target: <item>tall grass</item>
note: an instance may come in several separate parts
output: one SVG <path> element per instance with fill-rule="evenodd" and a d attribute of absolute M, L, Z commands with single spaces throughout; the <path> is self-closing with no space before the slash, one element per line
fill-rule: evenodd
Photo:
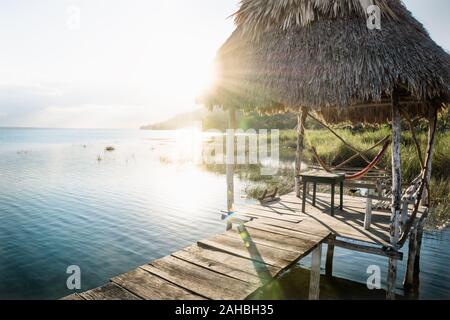
<path fill-rule="evenodd" d="M 431 186 L 432 208 L 428 226 L 442 226 L 450 222 L 450 136 L 447 130 L 442 130 L 437 134 L 433 157 L 433 177 Z M 315 147 L 320 157 L 328 164 L 332 166 L 338 165 L 352 156 L 354 152 L 329 131 L 325 130 L 307 130 L 305 139 L 306 149 L 304 153 L 304 161 L 308 163 L 315 163 L 316 161 L 313 155 L 310 151 L 311 147 Z M 381 127 L 355 131 L 347 129 L 335 129 L 337 133 L 353 146 L 360 150 L 366 150 L 392 133 L 388 126 Z M 404 184 L 406 185 L 419 175 L 421 170 L 417 150 L 410 132 L 405 129 L 402 135 L 401 155 Z M 286 193 L 293 190 L 294 173 L 290 170 L 283 172 L 280 176 L 264 179 L 255 175 L 251 175 L 249 180 L 257 183 L 247 188 L 247 194 L 255 198 L 261 195 L 266 188 L 273 188 L 277 186 Z M 297 133 L 293 130 L 285 130 L 280 133 L 280 143 L 281 147 L 280 154 L 283 161 L 294 161 L 297 139 Z M 391 150 L 390 147 L 378 165 L 390 172 L 391 169 Z M 425 158 L 427 135 L 422 129 L 417 136 L 422 148 L 422 158 Z M 368 164 L 359 157 L 348 163 L 347 167 L 364 167 Z M 366 153 L 367 158 L 372 161 L 381 149 L 381 146 Z"/>

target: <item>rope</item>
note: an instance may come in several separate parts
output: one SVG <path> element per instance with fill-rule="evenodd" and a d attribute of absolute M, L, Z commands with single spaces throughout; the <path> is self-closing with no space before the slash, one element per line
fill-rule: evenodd
<path fill-rule="evenodd" d="M 379 163 L 387 150 L 390 144 L 390 140 L 386 141 L 381 151 L 380 152 L 370 164 L 364 169 L 358 173 L 357 173 L 353 175 L 346 175 L 346 180 L 355 180 L 365 175 Z"/>
<path fill-rule="evenodd" d="M 368 166 L 359 172 L 352 175 L 346 175 L 345 178 L 347 181 L 356 180 L 364 176 L 379 163 L 386 152 L 390 144 L 390 140 L 386 140 L 384 145 L 380 152 Z M 326 171 L 330 173 L 332 173 L 332 171 L 319 156 L 316 149 L 313 146 L 311 149 L 313 154 L 322 168 Z"/>
<path fill-rule="evenodd" d="M 349 143 L 343 138 L 335 131 L 332 128 L 313 116 L 312 117 L 311 113 L 308 113 L 308 116 L 312 119 L 317 122 L 328 130 L 342 142 L 349 148 L 356 153 L 365 161 L 369 164 L 371 163 L 364 155 L 361 151 L 356 148 Z"/>

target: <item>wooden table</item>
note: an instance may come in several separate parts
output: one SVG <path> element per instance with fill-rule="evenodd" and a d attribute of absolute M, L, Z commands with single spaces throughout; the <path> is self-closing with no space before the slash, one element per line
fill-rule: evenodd
<path fill-rule="evenodd" d="M 307 189 L 308 183 L 313 183 L 313 206 L 317 205 L 316 204 L 316 200 L 317 184 L 327 184 L 331 185 L 331 216 L 334 216 L 335 204 L 335 189 L 338 182 L 340 186 L 340 210 L 343 210 L 343 191 L 344 187 L 345 175 L 343 174 L 334 174 L 322 171 L 311 171 L 299 175 L 301 176 L 303 183 L 302 211 L 304 214 L 306 211 L 306 199 Z"/>

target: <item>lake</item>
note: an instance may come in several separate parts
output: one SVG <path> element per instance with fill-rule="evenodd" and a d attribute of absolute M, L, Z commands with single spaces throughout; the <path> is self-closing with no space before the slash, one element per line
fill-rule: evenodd
<path fill-rule="evenodd" d="M 82 275 L 82 291 L 104 284 L 110 278 L 187 246 L 198 240 L 224 231 L 225 226 L 220 217 L 220 210 L 226 209 L 226 184 L 224 175 L 208 171 L 191 160 L 192 150 L 196 147 L 191 138 L 199 134 L 188 131 L 167 132 L 124 130 L 22 129 L 0 128 L 0 299 L 56 299 L 72 293 L 66 288 L 67 266 L 79 265 Z M 450 277 L 447 272 L 450 259 L 450 234 L 449 229 L 426 234 L 423 247 L 420 297 L 424 299 L 439 299 L 450 298 Z M 364 284 L 367 278 L 366 269 L 371 265 L 378 264 L 386 271 L 387 259 L 337 248 L 335 255 L 335 276 Z M 279 282 L 285 292 L 274 298 L 296 298 L 295 282 L 300 287 L 305 276 L 301 276 L 309 262 L 307 257 L 297 268 L 285 274 Z M 237 180 L 236 202 L 247 202 L 243 190 L 247 183 Z M 358 298 L 361 287 L 352 283 L 346 291 Z M 337 289 L 329 298 L 343 298 Z M 400 279 L 404 272 L 404 261 L 400 266 Z M 115 147 L 113 152 L 104 151 L 107 146 Z M 401 278 L 397 286 L 401 294 Z"/>

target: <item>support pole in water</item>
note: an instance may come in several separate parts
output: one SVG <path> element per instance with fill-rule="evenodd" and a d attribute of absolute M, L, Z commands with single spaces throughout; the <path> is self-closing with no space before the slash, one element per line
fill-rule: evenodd
<path fill-rule="evenodd" d="M 401 211 L 402 183 L 400 149 L 401 143 L 401 119 L 399 97 L 397 89 L 394 89 L 392 95 L 392 207 L 390 229 L 390 241 L 392 250 L 397 251 L 400 234 L 399 226 Z M 395 293 L 396 289 L 397 271 L 397 266 L 398 262 L 396 257 L 392 256 L 389 259 L 389 264 L 387 284 L 387 300 L 394 300 L 396 296 Z"/>
<path fill-rule="evenodd" d="M 227 132 L 226 141 L 226 166 L 227 188 L 227 209 L 228 213 L 233 212 L 234 202 L 234 174 L 235 152 L 235 142 L 236 118 L 236 111 L 233 109 L 229 109 L 229 124 Z M 227 230 L 231 229 L 231 223 L 227 222 Z"/>
<path fill-rule="evenodd" d="M 333 273 L 333 263 L 334 257 L 335 245 L 334 243 L 336 239 L 336 235 L 332 235 L 328 244 L 327 250 L 326 265 L 326 276 L 328 277 L 332 277 Z"/>
<path fill-rule="evenodd" d="M 422 241 L 425 221 L 428 214 L 428 212 L 420 218 L 414 225 L 409 236 L 409 247 L 407 267 L 404 283 L 404 288 L 406 293 L 417 297 L 420 285 L 420 260 Z M 428 120 L 429 124 L 428 143 L 426 159 L 424 165 L 426 182 L 428 187 L 430 186 L 432 169 L 432 159 L 435 142 L 437 127 L 437 116 L 439 105 L 433 105 L 429 112 Z M 425 200 L 427 205 L 430 205 L 430 194 L 427 192 L 425 198 L 420 199 L 416 199 L 416 201 Z M 423 190 L 426 192 L 429 188 Z"/>
<path fill-rule="evenodd" d="M 320 284 L 321 266 L 322 248 L 322 244 L 318 244 L 320 245 L 312 252 L 311 265 L 310 281 L 309 296 L 309 300 L 319 300 L 320 296 Z"/>

